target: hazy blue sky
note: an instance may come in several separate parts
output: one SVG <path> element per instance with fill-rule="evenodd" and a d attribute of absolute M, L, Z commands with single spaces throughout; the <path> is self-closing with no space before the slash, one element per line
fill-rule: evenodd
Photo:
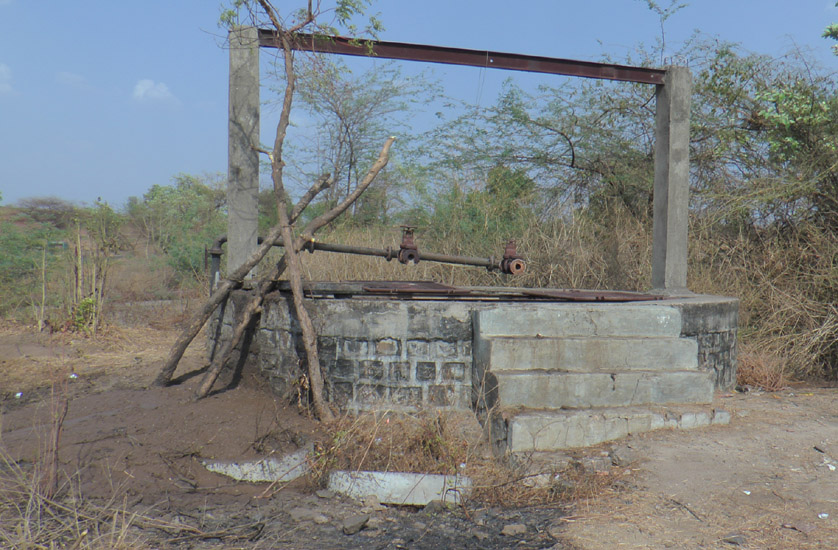
<path fill-rule="evenodd" d="M 0 0 L 0 187 L 5 205 L 24 197 L 51 195 L 89 203 L 100 197 L 118 206 L 130 195 L 142 195 L 152 184 L 166 184 L 179 172 L 196 174 L 226 172 L 227 56 L 217 23 L 220 2 L 203 0 L 146 0 L 142 2 L 75 0 Z M 660 34 L 659 21 L 642 0 L 532 1 L 380 0 L 372 9 L 379 11 L 386 27 L 381 39 L 579 59 L 598 60 L 604 53 L 619 58 L 642 42 L 652 47 Z M 668 51 L 673 51 L 696 30 L 741 44 L 750 51 L 778 55 L 795 46 L 812 50 L 815 58 L 830 70 L 838 70 L 838 57 L 831 56 L 830 42 L 820 37 L 824 28 L 838 17 L 833 0 L 694 0 L 666 23 Z M 493 102 L 500 82 L 509 76 L 529 82 L 523 74 L 462 68 L 435 68 L 434 74 L 454 97 L 486 105 Z M 271 121 L 263 122 L 263 141 L 271 143 Z M 275 1 L 279 9 L 303 3 Z"/>

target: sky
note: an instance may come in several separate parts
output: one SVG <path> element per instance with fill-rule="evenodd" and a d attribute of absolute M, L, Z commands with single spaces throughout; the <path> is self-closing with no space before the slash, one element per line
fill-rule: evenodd
<path fill-rule="evenodd" d="M 167 185 L 179 172 L 196 175 L 226 173 L 228 52 L 223 48 L 225 32 L 217 26 L 221 0 L 146 0 L 142 2 L 75 0 L 0 0 L 0 204 L 12 204 L 25 197 L 53 196 L 88 205 L 99 198 L 119 207 L 131 196 L 140 196 L 154 184 Z M 379 37 L 384 40 L 598 61 L 606 54 L 618 60 L 641 43 L 653 48 L 661 33 L 658 17 L 647 8 L 645 0 L 532 0 L 516 3 L 499 0 L 379 0 L 372 7 L 387 28 Z M 688 4 L 665 22 L 667 52 L 672 52 L 696 31 L 736 43 L 753 52 L 780 56 L 792 48 L 804 48 L 829 71 L 838 71 L 838 60 L 821 34 L 828 24 L 838 19 L 834 0 L 687 0 Z M 470 103 L 492 105 L 503 80 L 510 77 L 525 86 L 551 77 L 470 68 L 430 66 L 448 95 Z M 276 115 L 269 109 L 263 110 L 262 141 L 271 144 Z M 305 3 L 275 0 L 278 9 L 295 8 Z M 405 61 L 406 72 L 430 68 Z M 298 124 L 305 124 L 305 116 L 297 116 Z"/>

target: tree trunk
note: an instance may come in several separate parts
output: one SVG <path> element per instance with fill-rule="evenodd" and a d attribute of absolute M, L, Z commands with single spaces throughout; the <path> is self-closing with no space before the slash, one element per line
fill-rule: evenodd
<path fill-rule="evenodd" d="M 250 301 L 242 313 L 242 317 L 235 329 L 230 341 L 226 342 L 220 351 L 213 360 L 208 370 L 205 374 L 201 384 L 195 395 L 195 399 L 201 399 L 209 394 L 222 369 L 229 359 L 255 315 L 260 312 L 265 295 L 274 290 L 278 279 L 285 270 L 286 266 L 285 256 L 283 256 L 276 265 L 268 278 L 261 283 L 256 294 Z"/>

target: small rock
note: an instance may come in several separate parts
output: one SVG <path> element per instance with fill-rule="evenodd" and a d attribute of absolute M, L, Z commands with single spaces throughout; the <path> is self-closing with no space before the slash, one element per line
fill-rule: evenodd
<path fill-rule="evenodd" d="M 298 507 L 293 509 L 289 512 L 291 518 L 295 521 L 312 521 L 316 516 L 321 515 L 317 511 L 307 508 Z"/>
<path fill-rule="evenodd" d="M 740 534 L 734 534 L 730 534 L 724 537 L 722 541 L 728 544 L 736 546 L 740 546 L 744 545 L 746 541 L 746 537 Z"/>
<path fill-rule="evenodd" d="M 335 493 L 334 492 L 327 489 L 323 489 L 319 490 L 315 493 L 317 497 L 324 499 L 330 499 L 334 497 Z"/>
<path fill-rule="evenodd" d="M 323 514 L 316 514 L 312 519 L 312 520 L 315 524 L 322 525 L 330 522 L 330 518 Z"/>
<path fill-rule="evenodd" d="M 527 476 L 522 482 L 522 486 L 529 488 L 540 488 L 547 487 L 551 485 L 553 481 L 554 475 L 549 473 L 543 473 Z"/>
<path fill-rule="evenodd" d="M 435 515 L 444 512 L 448 511 L 448 505 L 440 500 L 431 500 L 423 509 L 424 512 L 430 515 Z"/>
<path fill-rule="evenodd" d="M 424 522 L 418 521 L 414 522 L 413 526 L 416 530 L 423 531 L 427 528 L 427 526 Z"/>
<path fill-rule="evenodd" d="M 483 541 L 489 538 L 489 534 L 484 531 L 480 530 L 476 530 L 474 531 L 473 532 L 473 536 L 479 541 Z"/>
<path fill-rule="evenodd" d="M 616 466 L 625 466 L 637 460 L 637 453 L 628 445 L 621 445 L 615 447 L 610 451 L 609 456 L 613 465 Z"/>
<path fill-rule="evenodd" d="M 368 511 L 380 511 L 385 508 L 380 502 L 376 495 L 368 495 L 362 499 L 362 503 L 364 508 Z"/>
<path fill-rule="evenodd" d="M 342 530 L 345 535 L 352 535 L 357 533 L 364 528 L 370 519 L 370 514 L 360 514 L 345 519 L 342 524 Z"/>
<path fill-rule="evenodd" d="M 377 517 L 371 517 L 367 523 L 366 527 L 369 529 L 379 529 L 385 524 L 385 520 L 381 518 Z"/>
<path fill-rule="evenodd" d="M 508 536 L 517 536 L 521 535 L 526 534 L 527 530 L 527 526 L 523 524 L 506 524 L 501 531 L 501 535 Z"/>

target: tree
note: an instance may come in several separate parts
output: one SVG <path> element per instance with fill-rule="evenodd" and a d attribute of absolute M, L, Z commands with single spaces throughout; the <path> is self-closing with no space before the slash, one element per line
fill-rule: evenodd
<path fill-rule="evenodd" d="M 394 138 L 388 138 L 378 158 L 357 188 L 338 205 L 309 223 L 296 237 L 292 225 L 312 200 L 334 182 L 329 176 L 323 176 L 308 190 L 294 207 L 290 208 L 284 177 L 285 163 L 283 159 L 284 147 L 296 85 L 293 42 L 295 33 L 302 30 L 321 31 L 326 27 L 317 25 L 316 20 L 321 13 L 319 2 L 315 7 L 310 1 L 306 10 L 297 13 L 297 19 L 286 21 L 268 0 L 258 0 L 258 4 L 244 0 L 236 0 L 233 10 L 226 11 L 221 17 L 226 23 L 238 22 L 238 10 L 246 9 L 252 24 L 259 24 L 260 16 L 266 18 L 277 33 L 277 49 L 283 61 L 285 80 L 281 112 L 272 149 L 258 149 L 270 159 L 278 222 L 249 259 L 218 286 L 215 292 L 185 328 L 173 347 L 167 361 L 155 382 L 161 385 L 169 382 L 185 349 L 215 309 L 228 296 L 230 291 L 241 286 L 243 279 L 274 245 L 280 243 L 284 246 L 285 254 L 262 282 L 246 307 L 241 321 L 234 331 L 234 335 L 210 367 L 198 393 L 199 398 L 206 395 L 235 344 L 255 314 L 259 312 L 265 295 L 273 289 L 280 275 L 288 269 L 295 309 L 301 328 L 308 366 L 307 371 L 314 413 L 322 420 L 332 420 L 333 414 L 323 400 L 323 378 L 319 361 L 315 331 L 303 301 L 299 253 L 317 230 L 331 222 L 353 204 L 386 165 Z M 350 18 L 359 13 L 366 3 L 359 0 L 343 0 L 336 3 L 335 14 L 338 22 L 350 27 Z"/>
<path fill-rule="evenodd" d="M 146 256 L 153 244 L 166 255 L 167 261 L 181 278 L 192 278 L 201 272 L 203 264 L 203 254 L 206 243 L 211 242 L 225 230 L 226 195 L 223 189 L 221 178 L 212 176 L 199 177 L 187 174 L 179 174 L 174 176 L 172 185 L 154 185 L 143 195 L 142 200 L 133 197 L 129 199 L 126 209 L 129 217 L 146 239 Z"/>
<path fill-rule="evenodd" d="M 315 134 L 302 137 L 300 146 L 294 148 L 295 164 L 302 173 L 303 179 L 308 181 L 323 173 L 331 173 L 335 183 L 324 196 L 325 205 L 334 205 L 352 192 L 365 174 L 365 169 L 376 157 L 381 143 L 390 135 L 403 135 L 411 130 L 410 121 L 417 106 L 429 103 L 435 96 L 435 87 L 422 77 L 406 77 L 392 64 L 383 64 L 357 75 L 333 55 L 313 56 L 297 73 L 299 99 L 314 122 Z M 368 220 L 376 218 L 387 210 L 388 189 L 394 182 L 386 178 L 378 178 L 376 183 L 352 209 L 353 216 L 362 211 L 362 217 Z"/>
<path fill-rule="evenodd" d="M 822 35 L 824 38 L 828 38 L 834 40 L 838 40 L 838 23 L 832 23 L 825 29 Z M 838 55 L 838 45 L 833 44 L 832 48 L 835 55 Z M 835 6 L 838 7 L 838 2 L 836 2 Z"/>

